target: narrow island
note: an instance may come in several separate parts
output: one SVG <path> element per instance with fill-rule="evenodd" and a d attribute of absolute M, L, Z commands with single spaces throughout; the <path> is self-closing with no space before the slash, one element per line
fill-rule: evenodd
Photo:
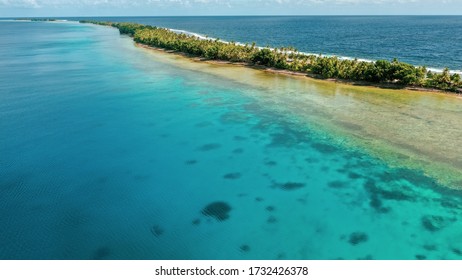
<path fill-rule="evenodd" d="M 375 85 L 381 87 L 419 89 L 430 89 L 458 93 L 462 93 L 462 79 L 458 73 L 451 74 L 447 67 L 442 73 L 435 73 L 422 66 L 416 66 L 393 59 L 392 61 L 380 60 L 373 62 L 343 59 L 334 56 L 312 55 L 301 53 L 294 48 L 290 47 L 273 48 L 267 47 L 257 47 L 255 43 L 242 45 L 234 42 L 224 42 L 217 39 L 204 39 L 182 33 L 178 33 L 165 28 L 133 23 L 120 23 L 83 20 L 79 22 L 115 27 L 123 34 L 129 35 L 136 43 L 148 46 L 182 53 L 191 56 L 203 58 L 209 60 L 218 60 L 236 63 L 243 63 L 249 66 L 258 66 L 290 71 L 294 73 L 302 73 L 315 78 L 334 79 L 349 82 L 359 82 L 365 85 Z"/>
<path fill-rule="evenodd" d="M 52 18 L 16 18 L 15 20 L 21 21 L 25 21 L 40 22 L 50 22 L 59 21 L 59 20 Z"/>

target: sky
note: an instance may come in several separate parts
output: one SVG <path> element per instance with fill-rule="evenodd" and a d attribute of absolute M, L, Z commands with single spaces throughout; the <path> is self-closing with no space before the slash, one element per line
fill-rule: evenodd
<path fill-rule="evenodd" d="M 462 15 L 462 0 L 0 0 L 0 17 L 14 17 L 53 16 L 57 17 L 72 16 L 177 16 L 186 15 L 190 16 L 211 15 L 455 15 Z"/>

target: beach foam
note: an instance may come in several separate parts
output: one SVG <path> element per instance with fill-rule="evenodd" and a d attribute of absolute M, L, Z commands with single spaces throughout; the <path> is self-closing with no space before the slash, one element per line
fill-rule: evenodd
<path fill-rule="evenodd" d="M 179 29 L 165 28 L 178 34 L 184 34 L 198 38 L 204 40 L 217 40 L 220 42 L 226 43 L 228 44 L 232 42 L 224 40 L 218 38 L 210 37 L 209 36 L 185 30 Z M 363 62 L 374 62 L 378 60 L 362 58 L 357 58 L 346 56 L 339 55 L 335 54 L 320 54 L 312 53 L 308 52 L 298 51 L 299 54 L 308 55 L 315 55 L 325 57 L 337 57 L 341 60 L 355 60 Z M 427 67 L 427 71 L 428 70 L 434 73 L 443 73 L 444 69 L 432 67 Z M 462 70 L 456 70 L 450 69 L 450 73 L 454 74 L 458 74 L 462 75 Z M 239 42 L 233 42 L 234 44 L 242 46 L 248 45 L 250 44 L 246 44 Z M 255 47 L 259 49 L 263 49 L 266 47 L 257 46 Z M 274 50 L 279 48 L 269 48 L 270 50 Z M 288 54 L 292 53 L 292 51 L 286 51 Z M 419 65 L 413 65 L 417 67 L 421 65 Z"/>

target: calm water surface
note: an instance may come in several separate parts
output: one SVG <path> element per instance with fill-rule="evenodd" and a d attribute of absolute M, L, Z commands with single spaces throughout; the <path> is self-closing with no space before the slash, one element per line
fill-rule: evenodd
<path fill-rule="evenodd" d="M 295 94 L 284 79 L 273 79 L 279 84 L 270 91 L 263 85 L 255 85 L 177 66 L 134 46 L 130 39 L 119 36 L 116 29 L 70 23 L 0 22 L 0 259 L 358 259 L 462 259 L 461 195 L 422 171 L 405 165 L 406 158 L 393 164 L 360 145 L 350 145 L 347 137 L 343 140 L 321 124 L 321 120 L 333 123 L 331 110 L 340 99 L 344 106 L 353 108 L 354 95 L 361 95 L 361 90 L 331 93 L 330 88 L 312 85 Z M 316 96 L 321 96 L 327 105 L 318 110 L 313 105 Z M 460 107 L 453 107 L 441 116 L 458 115 Z M 345 118 L 342 125 L 351 131 L 357 129 Z"/>

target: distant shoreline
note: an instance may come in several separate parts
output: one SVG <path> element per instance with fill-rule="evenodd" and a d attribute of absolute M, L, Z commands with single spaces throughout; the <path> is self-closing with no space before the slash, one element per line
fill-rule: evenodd
<path fill-rule="evenodd" d="M 282 48 L 258 47 L 253 43 L 252 45 L 202 38 L 168 29 L 148 25 L 133 23 L 119 23 L 82 20 L 80 23 L 87 23 L 117 28 L 121 34 L 125 34 L 131 37 L 136 43 L 180 54 L 189 57 L 194 57 L 200 60 L 213 61 L 219 64 L 226 63 L 240 65 L 272 72 L 290 75 L 301 75 L 313 78 L 361 86 L 370 86 L 389 89 L 404 89 L 431 92 L 450 92 L 458 94 L 462 93 L 462 79 L 458 73 L 452 73 L 447 67 L 441 74 L 430 71 L 425 67 L 413 65 L 401 62 L 396 59 L 391 61 L 383 60 L 368 62 L 356 59 L 352 60 L 344 59 L 335 56 L 329 57 L 302 53 L 291 47 Z"/>
<path fill-rule="evenodd" d="M 336 56 L 324 56 L 300 52 L 292 48 L 275 48 L 252 46 L 230 42 L 215 40 L 184 31 L 164 28 L 141 24 L 131 23 L 116 23 L 103 21 L 81 20 L 80 23 L 88 23 L 117 28 L 121 34 L 129 35 L 137 44 L 145 48 L 151 48 L 177 54 L 199 61 L 204 61 L 214 64 L 232 64 L 284 75 L 301 76 L 322 80 L 357 86 L 367 86 L 386 89 L 399 90 L 405 90 L 462 94 L 462 79 L 457 71 L 453 74 L 447 67 L 442 73 L 434 72 L 435 70 L 400 62 L 395 59 L 390 62 L 385 60 L 372 61 L 344 58 Z M 195 48 L 203 48 L 200 53 L 192 53 L 190 49 L 186 51 L 175 49 L 175 46 L 169 45 L 165 47 L 148 42 L 139 39 L 137 31 L 145 31 L 152 32 L 153 30 L 165 32 L 147 35 L 162 40 L 161 36 L 170 36 L 168 40 L 172 39 L 184 44 L 193 43 Z M 225 60 L 215 53 L 210 56 L 207 52 L 211 47 L 197 44 L 197 40 L 210 45 L 216 49 L 225 46 L 231 46 L 231 52 L 242 52 L 238 58 L 228 56 Z M 13 20 L 44 21 L 48 22 L 63 21 L 52 18 L 27 18 L 21 19 L 17 18 Z M 261 56 L 254 60 L 255 53 Z"/>
<path fill-rule="evenodd" d="M 272 67 L 268 67 L 263 65 L 257 65 L 241 62 L 234 62 L 223 60 L 207 59 L 195 56 L 182 52 L 174 51 L 162 48 L 150 46 L 145 44 L 134 42 L 137 46 L 145 49 L 168 53 L 181 56 L 197 62 L 207 63 L 217 65 L 229 65 L 245 67 L 252 69 L 259 70 L 271 73 L 289 76 L 306 77 L 319 80 L 356 86 L 369 87 L 373 87 L 382 89 L 401 90 L 409 90 L 414 91 L 435 93 L 450 94 L 456 94 L 458 98 L 462 98 L 462 96 L 459 97 L 460 93 L 457 93 L 431 88 L 408 86 L 402 86 L 394 84 L 382 84 L 363 81 L 347 80 L 343 79 L 331 78 L 327 79 L 323 78 L 319 75 L 310 73 L 306 73 L 284 69 L 280 69 Z"/>

